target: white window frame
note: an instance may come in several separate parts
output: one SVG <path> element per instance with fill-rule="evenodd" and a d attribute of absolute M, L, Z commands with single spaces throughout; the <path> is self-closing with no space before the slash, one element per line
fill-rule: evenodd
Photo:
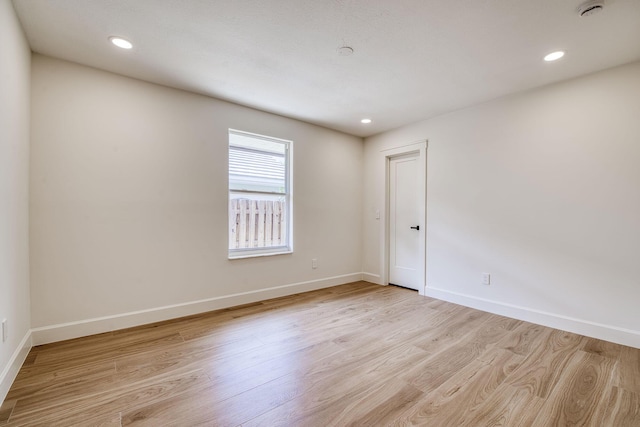
<path fill-rule="evenodd" d="M 231 221 L 229 220 L 231 199 L 232 194 L 260 194 L 284 196 L 286 208 L 286 241 L 284 245 L 255 248 L 244 248 L 232 249 L 228 248 L 231 242 L 227 241 L 228 254 L 228 259 L 239 259 L 287 254 L 293 253 L 293 219 L 292 186 L 292 177 L 293 141 L 262 135 L 234 129 L 230 128 L 228 134 L 229 142 L 227 150 L 227 179 L 229 180 L 229 150 L 231 146 L 231 135 L 236 135 L 259 139 L 284 145 L 285 149 L 285 193 L 245 190 L 231 190 L 229 181 L 227 183 L 228 190 L 227 205 L 228 227 L 231 227 Z"/>

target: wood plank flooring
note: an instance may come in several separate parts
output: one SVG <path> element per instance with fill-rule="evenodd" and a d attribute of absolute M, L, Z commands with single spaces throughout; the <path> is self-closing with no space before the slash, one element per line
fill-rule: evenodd
<path fill-rule="evenodd" d="M 640 426 L 640 350 L 519 321 L 420 296 L 409 290 L 359 282 L 141 327 L 77 339 L 33 348 L 0 410 L 0 426 L 339 426 L 418 425 L 441 426 Z"/>

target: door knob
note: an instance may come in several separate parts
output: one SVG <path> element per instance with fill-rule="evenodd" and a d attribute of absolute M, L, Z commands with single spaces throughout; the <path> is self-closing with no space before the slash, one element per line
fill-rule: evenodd
<path fill-rule="evenodd" d="M 414 226 L 410 227 L 412 229 L 419 230 L 419 224 L 418 226 Z"/>

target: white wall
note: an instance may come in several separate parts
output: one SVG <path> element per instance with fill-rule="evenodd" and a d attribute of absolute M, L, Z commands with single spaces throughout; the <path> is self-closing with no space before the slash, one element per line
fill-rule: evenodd
<path fill-rule="evenodd" d="M 31 239 L 32 319 L 35 343 L 44 342 L 248 301 L 356 280 L 361 277 L 361 227 L 363 139 L 210 98 L 131 79 L 44 56 L 34 54 L 32 62 Z M 232 261 L 227 259 L 227 156 L 229 127 L 293 141 L 294 254 Z M 266 288 L 303 283 L 297 286 L 262 292 Z M 311 258 L 318 258 L 318 270 L 311 270 Z M 154 311 L 160 307 L 187 305 Z"/>
<path fill-rule="evenodd" d="M 29 106 L 30 92 L 30 50 L 11 4 L 9 0 L 0 0 L 0 320 L 7 319 L 8 339 L 4 342 L 0 339 L 0 403 L 4 398 L 30 346 L 29 333 L 30 325 L 28 233 Z"/>
<path fill-rule="evenodd" d="M 640 296 L 640 88 L 640 62 L 628 65 L 455 112 L 365 139 L 365 177 L 363 269 L 371 279 L 381 272 L 381 238 L 384 220 L 376 221 L 373 213 L 384 206 L 380 196 L 384 178 L 379 159 L 381 149 L 423 139 L 429 139 L 427 167 L 427 294 L 483 309 L 640 347 L 640 319 L 638 308 Z M 491 286 L 480 285 L 481 272 L 491 273 Z"/>

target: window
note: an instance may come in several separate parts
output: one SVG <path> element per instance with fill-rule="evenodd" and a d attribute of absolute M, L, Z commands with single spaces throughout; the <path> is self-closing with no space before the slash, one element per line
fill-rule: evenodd
<path fill-rule="evenodd" d="M 292 142 L 229 129 L 229 200 L 228 204 L 229 224 L 229 258 L 237 258 L 288 253 L 292 252 L 291 190 L 290 171 Z"/>

